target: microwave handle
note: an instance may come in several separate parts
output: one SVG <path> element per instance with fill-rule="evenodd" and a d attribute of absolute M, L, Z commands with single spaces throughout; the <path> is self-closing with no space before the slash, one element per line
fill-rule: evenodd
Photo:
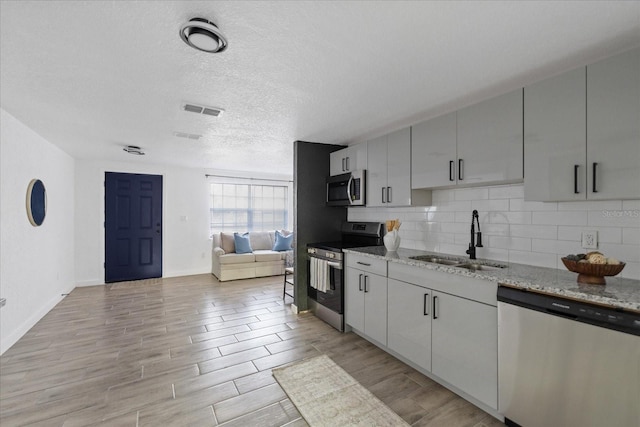
<path fill-rule="evenodd" d="M 354 179 L 352 174 L 351 173 L 347 184 L 347 191 L 348 203 L 351 204 L 352 202 L 351 187 Z"/>

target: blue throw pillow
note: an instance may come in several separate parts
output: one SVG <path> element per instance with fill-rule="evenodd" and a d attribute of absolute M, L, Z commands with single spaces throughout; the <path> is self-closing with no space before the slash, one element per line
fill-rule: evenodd
<path fill-rule="evenodd" d="M 249 253 L 253 253 L 251 246 L 249 238 L 249 231 L 241 235 L 236 232 L 234 234 L 235 252 L 239 254 Z"/>
<path fill-rule="evenodd" d="M 292 249 L 291 246 L 293 239 L 293 233 L 287 236 L 282 235 L 279 231 L 275 230 L 275 243 L 272 250 L 275 251 L 287 251 Z"/>

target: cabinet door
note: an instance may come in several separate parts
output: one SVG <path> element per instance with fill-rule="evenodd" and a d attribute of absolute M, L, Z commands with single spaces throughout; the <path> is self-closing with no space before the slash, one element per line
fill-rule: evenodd
<path fill-rule="evenodd" d="M 432 347 L 432 372 L 441 378 L 491 407 L 497 409 L 497 308 L 444 293 L 433 291 Z"/>
<path fill-rule="evenodd" d="M 388 135 L 387 152 L 387 206 L 409 206 L 411 203 L 411 128 L 405 128 Z"/>
<path fill-rule="evenodd" d="M 388 347 L 399 354 L 426 370 L 431 371 L 431 312 L 432 290 L 393 279 L 388 279 Z"/>
<path fill-rule="evenodd" d="M 350 171 L 357 170 L 365 170 L 368 168 L 367 159 L 367 143 L 361 143 L 349 147 L 349 162 Z"/>
<path fill-rule="evenodd" d="M 640 49 L 635 49 L 587 67 L 587 182 L 589 199 L 640 199 Z"/>
<path fill-rule="evenodd" d="M 365 272 L 352 268 L 347 268 L 345 278 L 345 307 L 344 312 L 346 324 L 362 332 L 365 332 L 364 313 L 364 298 L 363 285 Z"/>
<path fill-rule="evenodd" d="M 386 135 L 367 142 L 367 157 L 368 169 L 366 190 L 367 196 L 366 206 L 386 206 L 387 168 L 387 137 Z"/>
<path fill-rule="evenodd" d="M 586 68 L 579 68 L 524 88 L 524 196 L 526 200 L 546 201 L 579 200 L 586 200 L 586 160 L 585 156 L 586 138 Z"/>
<path fill-rule="evenodd" d="M 454 112 L 421 123 L 412 127 L 411 148 L 411 185 L 413 189 L 428 188 L 433 188 L 451 186 L 456 184 L 456 170 L 457 166 L 456 157 L 456 113 Z"/>
<path fill-rule="evenodd" d="M 347 172 L 347 158 L 349 149 L 347 148 L 330 153 L 330 175 L 332 176 L 342 174 Z"/>
<path fill-rule="evenodd" d="M 523 120 L 522 89 L 514 91 L 465 108 L 457 112 L 457 132 L 458 184 L 474 184 L 523 180 Z"/>
<path fill-rule="evenodd" d="M 386 346 L 387 342 L 387 277 L 367 273 L 364 277 L 364 305 L 365 303 L 364 330 L 365 334 L 373 339 Z"/>

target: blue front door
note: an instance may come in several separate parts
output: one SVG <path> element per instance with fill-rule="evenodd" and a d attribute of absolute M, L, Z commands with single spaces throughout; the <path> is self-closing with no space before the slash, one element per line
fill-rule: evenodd
<path fill-rule="evenodd" d="M 162 176 L 106 172 L 105 177 L 105 283 L 162 277 Z"/>

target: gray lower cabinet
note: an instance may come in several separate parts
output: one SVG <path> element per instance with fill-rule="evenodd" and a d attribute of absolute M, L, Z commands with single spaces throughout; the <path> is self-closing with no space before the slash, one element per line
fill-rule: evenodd
<path fill-rule="evenodd" d="M 360 257 L 351 254 L 347 255 L 347 264 L 345 286 L 345 323 L 383 345 L 387 346 L 387 290 L 386 261 Z"/>
<path fill-rule="evenodd" d="M 431 335 L 432 357 L 432 373 L 491 407 L 497 409 L 497 367 L 497 308 L 467 299 L 441 292 L 433 292 L 433 317 Z"/>
<path fill-rule="evenodd" d="M 477 279 L 395 263 L 388 263 L 388 348 L 399 355 L 476 399 L 491 408 L 497 409 L 498 392 L 497 327 L 497 284 Z"/>
<path fill-rule="evenodd" d="M 433 292 L 429 289 L 392 279 L 388 279 L 388 322 L 388 347 L 392 350 L 424 369 L 431 371 L 431 330 L 431 304 Z"/>

